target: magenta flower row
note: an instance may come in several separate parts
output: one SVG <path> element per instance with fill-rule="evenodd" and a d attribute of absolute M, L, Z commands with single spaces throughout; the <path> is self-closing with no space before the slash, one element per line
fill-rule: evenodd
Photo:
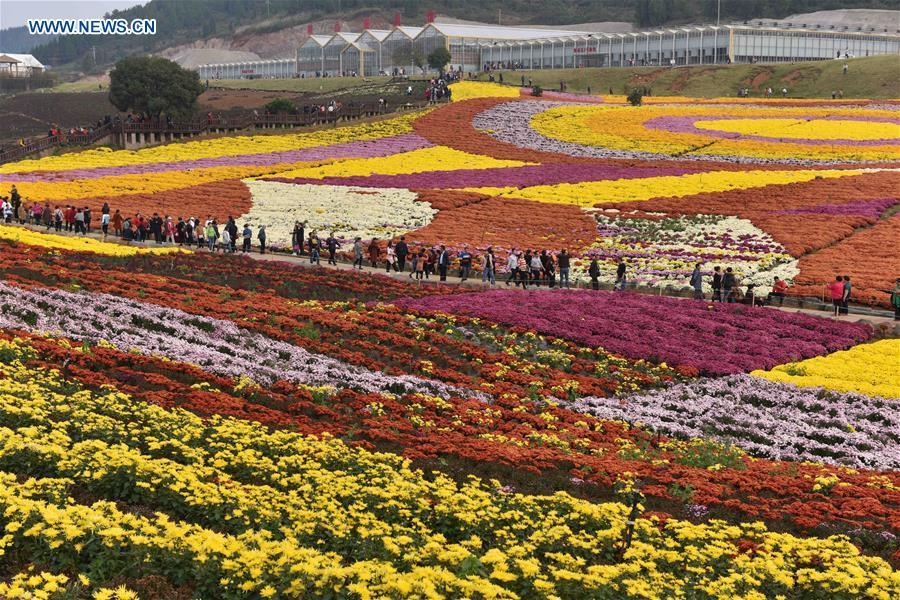
<path fill-rule="evenodd" d="M 570 340 L 591 347 L 598 347 L 632 358 L 695 367 L 703 373 L 714 375 L 731 374 L 763 369 L 844 349 L 872 337 L 871 327 L 772 309 L 626 293 L 598 292 L 589 290 L 543 291 L 492 290 L 480 293 L 398 300 L 397 304 L 411 309 L 473 316 Z"/>

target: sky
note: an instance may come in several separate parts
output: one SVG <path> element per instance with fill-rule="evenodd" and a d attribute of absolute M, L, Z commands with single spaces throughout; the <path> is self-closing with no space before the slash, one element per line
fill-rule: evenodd
<path fill-rule="evenodd" d="M 82 18 L 99 18 L 115 9 L 124 9 L 138 5 L 145 4 L 150 0 L 0 0 L 0 29 L 25 25 L 28 19 L 43 18 L 75 19 Z"/>

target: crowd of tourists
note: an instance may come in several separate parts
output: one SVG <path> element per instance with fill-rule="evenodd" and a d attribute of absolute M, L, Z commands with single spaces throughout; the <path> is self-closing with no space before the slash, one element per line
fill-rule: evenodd
<path fill-rule="evenodd" d="M 249 222 L 239 225 L 233 215 L 222 221 L 208 214 L 205 219 L 197 217 L 173 217 L 154 213 L 148 217 L 141 214 L 126 215 L 104 203 L 97 221 L 89 206 L 51 206 L 49 202 L 26 205 L 13 184 L 9 196 L 0 197 L 0 212 L 5 223 L 27 223 L 50 230 L 86 235 L 98 228 L 104 240 L 111 236 L 127 242 L 173 244 L 224 253 L 251 253 L 254 247 L 263 255 L 269 247 L 265 225 L 253 228 Z M 465 244 L 456 252 L 443 245 L 428 246 L 408 244 L 404 235 L 398 241 L 355 238 L 348 250 L 353 259 L 353 268 L 361 270 L 367 261 L 372 268 L 385 268 L 386 272 L 408 272 L 408 278 L 427 280 L 434 276 L 445 282 L 453 267 L 461 281 L 469 280 L 479 268 L 482 282 L 492 286 L 498 283 L 519 287 L 571 288 L 571 256 L 566 249 L 559 251 L 514 248 L 499 257 L 491 246 L 478 255 Z M 776 304 L 781 306 L 788 291 L 788 282 L 774 275 L 771 292 L 764 296 L 757 293 L 755 283 L 742 284 L 733 268 L 714 266 L 711 278 L 703 272 L 701 263 L 697 263 L 688 279 L 694 298 L 726 303 L 742 303 L 752 305 Z M 290 249 L 293 255 L 307 257 L 310 263 L 319 265 L 324 256 L 330 265 L 337 265 L 340 251 L 345 242 L 332 231 L 325 233 L 309 228 L 307 222 L 296 221 L 292 231 Z M 849 314 L 852 287 L 850 275 L 840 275 L 826 287 L 836 316 Z M 629 286 L 629 265 L 624 257 L 616 264 L 614 290 L 623 291 Z M 596 257 L 591 257 L 587 271 L 592 289 L 599 290 L 604 268 Z M 896 320 L 900 320 L 900 277 L 896 286 L 883 292 L 890 294 Z M 711 289 L 710 297 L 705 293 L 706 283 Z"/>

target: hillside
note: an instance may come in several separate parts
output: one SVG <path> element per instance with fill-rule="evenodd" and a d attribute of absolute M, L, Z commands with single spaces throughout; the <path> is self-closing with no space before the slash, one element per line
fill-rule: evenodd
<path fill-rule="evenodd" d="M 290 49 L 305 35 L 305 25 L 315 23 L 318 31 L 329 30 L 335 19 L 359 24 L 363 17 L 371 17 L 373 24 L 387 24 L 397 12 L 406 23 L 423 23 L 428 11 L 433 10 L 444 16 L 508 25 L 527 24 L 559 25 L 588 22 L 631 22 L 640 27 L 685 23 L 712 22 L 716 17 L 715 1 L 677 0 L 621 0 L 617 2 L 588 0 L 431 0 L 422 3 L 411 0 L 231 0 L 151 0 L 148 4 L 111 13 L 114 18 L 153 18 L 157 20 L 157 34 L 151 37 L 137 36 L 63 36 L 33 49 L 33 53 L 46 64 L 60 65 L 82 61 L 95 46 L 98 65 L 111 64 L 123 56 L 137 52 L 155 52 L 178 47 L 203 47 L 203 40 L 224 39 L 227 49 L 250 51 L 265 57 L 271 56 L 269 52 L 252 46 L 252 40 L 258 35 L 290 29 Z M 792 14 L 840 8 L 893 9 L 897 4 L 892 0 L 721 0 L 721 17 L 724 22 L 760 18 L 779 19 Z"/>
<path fill-rule="evenodd" d="M 897 75 L 897 58 L 892 56 L 851 59 L 849 73 L 843 76 L 842 67 L 845 61 L 821 61 L 790 64 L 696 66 L 675 68 L 640 67 L 630 68 L 595 68 L 524 71 L 503 71 L 505 83 L 518 85 L 523 77 L 549 90 L 558 89 L 560 81 L 565 81 L 570 92 L 586 92 L 589 86 L 594 94 L 607 94 L 611 88 L 616 95 L 634 87 L 650 87 L 653 95 L 662 96 L 718 97 L 733 96 L 740 87 L 749 87 L 753 96 L 760 96 L 766 87 L 780 90 L 787 86 L 790 97 L 813 98 L 828 98 L 832 91 L 843 90 L 845 98 L 900 98 L 900 79 Z M 227 88 L 299 92 L 333 92 L 341 89 L 345 93 L 355 87 L 373 85 L 354 78 L 329 78 L 325 79 L 288 79 L 217 81 L 215 86 Z M 482 74 L 479 79 L 486 80 L 486 76 Z"/>
<path fill-rule="evenodd" d="M 881 56 L 843 61 L 822 61 L 788 64 L 699 66 L 672 68 L 647 67 L 602 69 L 598 68 L 504 72 L 505 82 L 519 84 L 522 76 L 549 90 L 558 89 L 560 81 L 565 81 L 569 91 L 585 92 L 589 86 L 593 93 L 608 93 L 611 88 L 615 94 L 621 94 L 634 87 L 649 87 L 655 96 L 672 96 L 711 97 L 734 96 L 739 88 L 748 87 L 752 96 L 762 96 L 766 86 L 780 91 L 786 87 L 791 98 L 829 98 L 832 91 L 843 90 L 844 98 L 900 98 L 900 78 L 897 74 L 897 56 Z M 842 72 L 842 66 L 846 61 L 850 67 L 846 76 Z"/>

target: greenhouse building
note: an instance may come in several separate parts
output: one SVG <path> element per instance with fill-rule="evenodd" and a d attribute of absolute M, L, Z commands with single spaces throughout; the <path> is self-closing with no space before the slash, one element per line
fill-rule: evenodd
<path fill-rule="evenodd" d="M 763 63 L 837 59 L 900 53 L 900 36 L 896 30 L 801 27 L 755 24 L 666 28 L 638 32 L 614 33 L 503 26 L 432 23 L 422 27 L 397 26 L 390 30 L 367 30 L 361 33 L 339 32 L 329 35 L 312 35 L 297 49 L 296 60 L 270 60 L 198 67 L 201 77 L 227 79 L 266 77 L 359 76 L 413 74 L 430 53 L 443 46 L 450 51 L 452 69 L 470 72 L 496 68 L 557 69 L 590 67 L 671 66 L 734 63 Z"/>

